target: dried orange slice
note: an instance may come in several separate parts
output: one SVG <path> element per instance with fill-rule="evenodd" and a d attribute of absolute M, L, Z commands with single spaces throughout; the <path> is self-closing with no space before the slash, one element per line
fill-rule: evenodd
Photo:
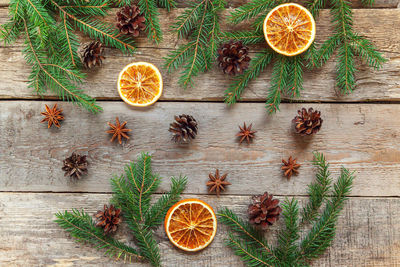
<path fill-rule="evenodd" d="M 308 49 L 315 39 L 316 28 L 314 19 L 311 13 L 304 7 L 298 4 L 292 3 L 286 3 L 276 7 L 269 12 L 264 21 L 263 29 L 265 38 L 270 47 L 278 53 L 288 56 L 294 56 L 302 53 Z"/>
<path fill-rule="evenodd" d="M 180 249 L 187 251 L 197 251 L 205 248 L 211 243 L 215 236 L 217 228 L 217 220 L 214 212 L 211 206 L 210 206 L 204 201 L 197 199 L 186 199 L 180 201 L 170 208 L 166 215 L 164 224 L 167 235 L 171 242 Z"/>
<path fill-rule="evenodd" d="M 135 62 L 128 65 L 120 72 L 118 80 L 118 90 L 121 98 L 127 103 L 133 106 L 138 106 L 143 107 L 148 106 L 156 102 L 160 97 L 162 93 L 163 87 L 163 83 L 161 74 L 157 67 L 150 63 L 144 62 Z"/>

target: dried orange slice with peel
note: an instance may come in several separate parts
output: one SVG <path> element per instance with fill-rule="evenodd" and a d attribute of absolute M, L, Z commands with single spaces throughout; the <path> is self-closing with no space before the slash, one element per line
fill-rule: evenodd
<path fill-rule="evenodd" d="M 308 49 L 315 39 L 316 30 L 315 21 L 311 13 L 304 7 L 298 4 L 292 3 L 286 3 L 276 7 L 269 12 L 264 21 L 263 29 L 265 38 L 270 47 L 278 53 L 288 56 L 294 56 L 302 53 Z"/>
<path fill-rule="evenodd" d="M 217 220 L 214 212 L 211 206 L 202 200 L 196 199 L 185 199 L 180 201 L 170 208 L 166 215 L 164 224 L 166 233 L 171 242 L 177 247 L 186 251 L 197 251 L 205 248 L 211 243 L 215 236 L 217 228 Z"/>
<path fill-rule="evenodd" d="M 118 79 L 118 91 L 122 99 L 127 103 L 133 106 L 137 106 L 142 107 L 148 106 L 156 102 L 160 97 L 162 93 L 163 89 L 163 83 L 161 74 L 157 67 L 150 63 L 144 62 L 135 62 L 126 66 L 120 73 Z"/>

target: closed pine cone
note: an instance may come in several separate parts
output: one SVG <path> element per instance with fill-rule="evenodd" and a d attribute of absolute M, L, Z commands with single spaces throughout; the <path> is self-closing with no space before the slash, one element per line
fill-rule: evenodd
<path fill-rule="evenodd" d="M 282 210 L 279 205 L 279 199 L 273 199 L 273 195 L 269 195 L 266 191 L 263 195 L 259 195 L 253 196 L 252 200 L 252 204 L 250 204 L 248 208 L 249 220 L 252 224 L 260 226 L 264 229 L 273 224 L 277 221 Z"/>
<path fill-rule="evenodd" d="M 298 110 L 298 114 L 293 120 L 293 121 L 295 128 L 296 133 L 303 135 L 311 135 L 318 132 L 320 129 L 323 121 L 321 118 L 321 112 L 316 110 L 314 112 L 313 108 L 309 108 L 307 112 L 307 109 L 305 108 L 300 109 L 302 110 Z"/>
<path fill-rule="evenodd" d="M 102 56 L 104 48 L 103 47 L 101 43 L 97 41 L 91 41 L 93 42 L 84 43 L 80 49 L 80 54 L 81 60 L 83 64 L 85 67 L 90 69 L 95 66 L 101 66 L 102 62 L 105 58 L 106 57 Z"/>
<path fill-rule="evenodd" d="M 144 15 L 142 15 L 140 10 L 138 6 L 134 5 L 130 6 L 125 6 L 120 9 L 116 14 L 117 18 L 117 23 L 116 25 L 122 34 L 129 35 L 131 35 L 135 37 L 139 36 L 140 32 L 144 30 L 146 28 Z"/>
<path fill-rule="evenodd" d="M 248 55 L 248 47 L 244 46 L 241 41 L 231 41 L 225 44 L 220 48 L 218 50 L 218 58 L 219 66 L 226 74 L 230 74 L 234 75 L 243 73 L 243 71 L 247 69 L 249 65 L 250 58 Z"/>
<path fill-rule="evenodd" d="M 172 123 L 170 125 L 169 131 L 173 133 L 172 141 L 173 140 L 179 143 L 187 143 L 189 142 L 196 137 L 198 130 L 198 125 L 196 120 L 190 115 L 182 114 L 183 115 L 175 116 L 175 121 Z"/>

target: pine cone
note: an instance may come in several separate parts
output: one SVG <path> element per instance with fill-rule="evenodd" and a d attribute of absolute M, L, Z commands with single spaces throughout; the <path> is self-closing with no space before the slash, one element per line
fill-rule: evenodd
<path fill-rule="evenodd" d="M 102 56 L 104 48 L 103 47 L 101 43 L 97 41 L 91 41 L 93 42 L 84 43 L 80 49 L 80 54 L 81 60 L 85 67 L 89 69 L 90 69 L 96 65 L 101 66 L 102 62 L 105 58 L 106 57 Z"/>
<path fill-rule="evenodd" d="M 117 23 L 116 25 L 122 34 L 128 35 L 132 34 L 135 37 L 139 36 L 140 32 L 144 30 L 146 28 L 144 15 L 142 15 L 140 10 L 138 6 L 134 5 L 130 6 L 125 6 L 120 9 L 116 14 L 117 18 Z"/>
<path fill-rule="evenodd" d="M 241 41 L 231 41 L 225 44 L 220 48 L 218 50 L 218 55 L 219 55 L 217 59 L 219 63 L 219 67 L 227 74 L 231 74 L 234 75 L 243 73 L 243 71 L 247 69 L 249 65 L 250 58 L 248 55 L 248 47 L 244 46 Z"/>
<path fill-rule="evenodd" d="M 273 224 L 277 221 L 282 210 L 279 205 L 279 199 L 272 199 L 274 195 L 269 195 L 266 191 L 263 195 L 259 195 L 253 196 L 252 201 L 253 203 L 249 205 L 248 209 L 249 219 L 250 223 L 261 226 L 264 229 Z"/>
<path fill-rule="evenodd" d="M 108 205 L 104 205 L 104 210 L 101 211 L 101 210 L 96 213 L 95 216 L 97 219 L 96 227 L 100 227 L 104 228 L 104 233 L 107 234 L 111 232 L 115 232 L 117 230 L 118 226 L 122 221 L 120 217 L 121 209 L 115 209 L 113 205 L 110 205 L 109 209 L 107 206 Z"/>
<path fill-rule="evenodd" d="M 316 110 L 314 112 L 313 108 L 309 108 L 308 111 L 304 108 L 300 109 L 302 110 L 298 110 L 298 116 L 295 117 L 292 121 L 295 125 L 295 129 L 296 133 L 298 133 L 302 135 L 311 135 L 318 132 L 320 129 L 323 121 L 321 118 L 321 112 Z"/>
<path fill-rule="evenodd" d="M 182 114 L 183 115 L 175 116 L 175 120 L 174 122 L 170 124 L 170 128 L 169 131 L 173 133 L 173 135 L 172 139 L 176 142 L 183 143 L 187 143 L 191 141 L 191 139 L 195 139 L 196 136 L 198 131 L 198 126 L 197 122 L 192 116 L 188 115 Z"/>
<path fill-rule="evenodd" d="M 72 153 L 72 155 L 64 160 L 63 162 L 64 166 L 62 168 L 63 171 L 65 171 L 65 176 L 75 177 L 76 178 L 80 179 L 82 174 L 87 174 L 87 167 L 88 163 L 86 159 L 86 156 L 82 156 L 78 154 L 74 153 Z"/>

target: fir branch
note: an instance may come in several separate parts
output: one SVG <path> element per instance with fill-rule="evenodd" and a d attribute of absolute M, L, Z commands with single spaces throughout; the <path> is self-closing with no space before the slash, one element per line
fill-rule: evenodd
<path fill-rule="evenodd" d="M 380 69 L 384 63 L 388 60 L 384 58 L 380 52 L 378 52 L 374 45 L 367 39 L 363 37 L 356 34 L 353 34 L 353 38 L 351 43 L 352 47 L 352 50 L 362 58 L 369 66 L 374 68 L 375 69 Z"/>
<path fill-rule="evenodd" d="M 226 39 L 227 40 L 234 40 L 241 41 L 243 44 L 248 45 L 256 44 L 265 42 L 264 34 L 262 32 L 258 31 L 240 31 L 236 32 L 224 32 L 222 38 Z"/>
<path fill-rule="evenodd" d="M 307 67 L 311 69 L 314 68 L 319 68 L 329 60 L 338 46 L 340 42 L 340 36 L 337 34 L 330 37 L 323 43 L 319 49 L 314 51 L 310 50 L 311 53 L 307 53 L 306 56 L 308 60 L 308 64 Z M 310 49 L 316 49 L 314 44 Z"/>
<path fill-rule="evenodd" d="M 177 178 L 171 177 L 171 187 L 169 193 L 165 194 L 158 199 L 152 206 L 148 211 L 145 216 L 145 225 L 153 228 L 158 226 L 162 223 L 167 212 L 171 206 L 179 200 L 181 194 L 185 188 L 187 183 L 187 177 L 181 177 Z"/>
<path fill-rule="evenodd" d="M 231 23 L 236 24 L 237 24 L 245 20 L 253 18 L 263 13 L 267 14 L 267 10 L 273 6 L 277 5 L 278 4 L 276 3 L 281 1 L 261 0 L 254 0 L 252 1 L 247 3 L 237 8 L 233 11 L 231 13 L 228 19 Z"/>
<path fill-rule="evenodd" d="M 296 258 L 298 251 L 298 247 L 296 241 L 300 238 L 299 231 L 300 233 L 299 220 L 299 212 L 298 201 L 293 198 L 289 201 L 287 198 L 282 205 L 283 211 L 282 215 L 283 215 L 285 223 L 285 228 L 279 233 L 278 240 L 278 246 L 275 252 L 280 261 L 291 266 L 295 263 Z"/>
<path fill-rule="evenodd" d="M 331 181 L 329 167 L 329 163 L 327 163 L 325 158 L 322 153 L 314 152 L 313 164 L 317 169 L 316 178 L 316 182 L 312 183 L 308 186 L 308 194 L 310 199 L 308 204 L 303 208 L 302 219 L 302 223 L 309 223 L 315 219 L 321 206 L 323 202 L 326 198 L 330 189 Z"/>
<path fill-rule="evenodd" d="M 300 245 L 300 254 L 297 260 L 308 261 L 314 259 L 322 255 L 329 246 L 335 237 L 336 223 L 338 219 L 340 211 L 343 209 L 345 201 L 351 190 L 354 175 L 344 168 L 342 168 L 340 176 L 338 180 L 334 185 L 333 196 L 331 200 L 327 204 L 322 214 L 307 236 L 303 240 Z"/>
<path fill-rule="evenodd" d="M 234 81 L 228 88 L 225 92 L 225 103 L 232 104 L 236 103 L 241 97 L 241 95 L 247 86 L 250 81 L 256 79 L 260 74 L 267 66 L 271 62 L 275 55 L 271 49 L 266 49 L 260 53 L 256 54 L 255 58 L 250 61 L 250 65 L 248 69 L 242 74 L 237 76 Z"/>
<path fill-rule="evenodd" d="M 142 258 L 136 250 L 104 234 L 104 231 L 100 228 L 96 227 L 91 217 L 86 212 L 73 209 L 71 213 L 67 211 L 56 213 L 57 218 L 55 221 L 59 226 L 68 232 L 79 242 L 84 242 L 92 244 L 98 249 L 105 249 L 108 256 L 131 262 L 133 257 L 135 259 L 140 259 Z"/>
<path fill-rule="evenodd" d="M 274 113 L 279 110 L 279 106 L 281 101 L 281 94 L 287 89 L 289 78 L 289 74 L 291 66 L 290 62 L 288 58 L 283 56 L 279 56 L 277 60 L 274 64 L 271 80 L 271 85 L 269 89 L 266 105 L 267 110 L 270 114 Z"/>
<path fill-rule="evenodd" d="M 306 2 L 306 6 L 307 8 L 313 16 L 315 18 L 319 16 L 319 14 L 320 10 L 324 8 L 326 4 L 327 0 L 309 0 Z"/>
<path fill-rule="evenodd" d="M 303 89 L 303 60 L 302 56 L 295 56 L 291 58 L 290 59 L 290 70 L 289 72 L 290 78 L 288 86 L 290 96 L 293 98 L 301 96 L 300 95 L 300 93 Z"/>
<path fill-rule="evenodd" d="M 220 12 L 223 8 L 225 1 L 221 0 L 200 0 L 202 1 L 192 3 L 191 7 L 185 10 L 183 14 L 178 17 L 176 22 L 171 28 L 177 33 L 179 38 L 187 37 L 190 41 L 186 44 L 181 46 L 176 50 L 171 52 L 164 58 L 165 62 L 164 67 L 169 71 L 175 70 L 183 64 L 183 69 L 178 83 L 185 88 L 193 85 L 193 78 L 201 72 L 205 72 L 210 68 L 212 59 L 215 57 L 216 47 L 220 38 L 219 22 L 220 18 Z"/>
<path fill-rule="evenodd" d="M 143 14 L 146 19 L 146 30 L 148 34 L 148 38 L 153 41 L 157 44 L 161 42 L 162 40 L 162 35 L 161 28 L 159 22 L 159 16 L 160 14 L 158 10 L 156 5 L 155 0 L 139 0 L 138 5 Z"/>
<path fill-rule="evenodd" d="M 175 0 L 157 0 L 158 7 L 159 6 L 163 8 L 164 8 L 168 9 L 166 10 L 169 11 L 174 8 L 175 8 L 177 4 Z"/>

